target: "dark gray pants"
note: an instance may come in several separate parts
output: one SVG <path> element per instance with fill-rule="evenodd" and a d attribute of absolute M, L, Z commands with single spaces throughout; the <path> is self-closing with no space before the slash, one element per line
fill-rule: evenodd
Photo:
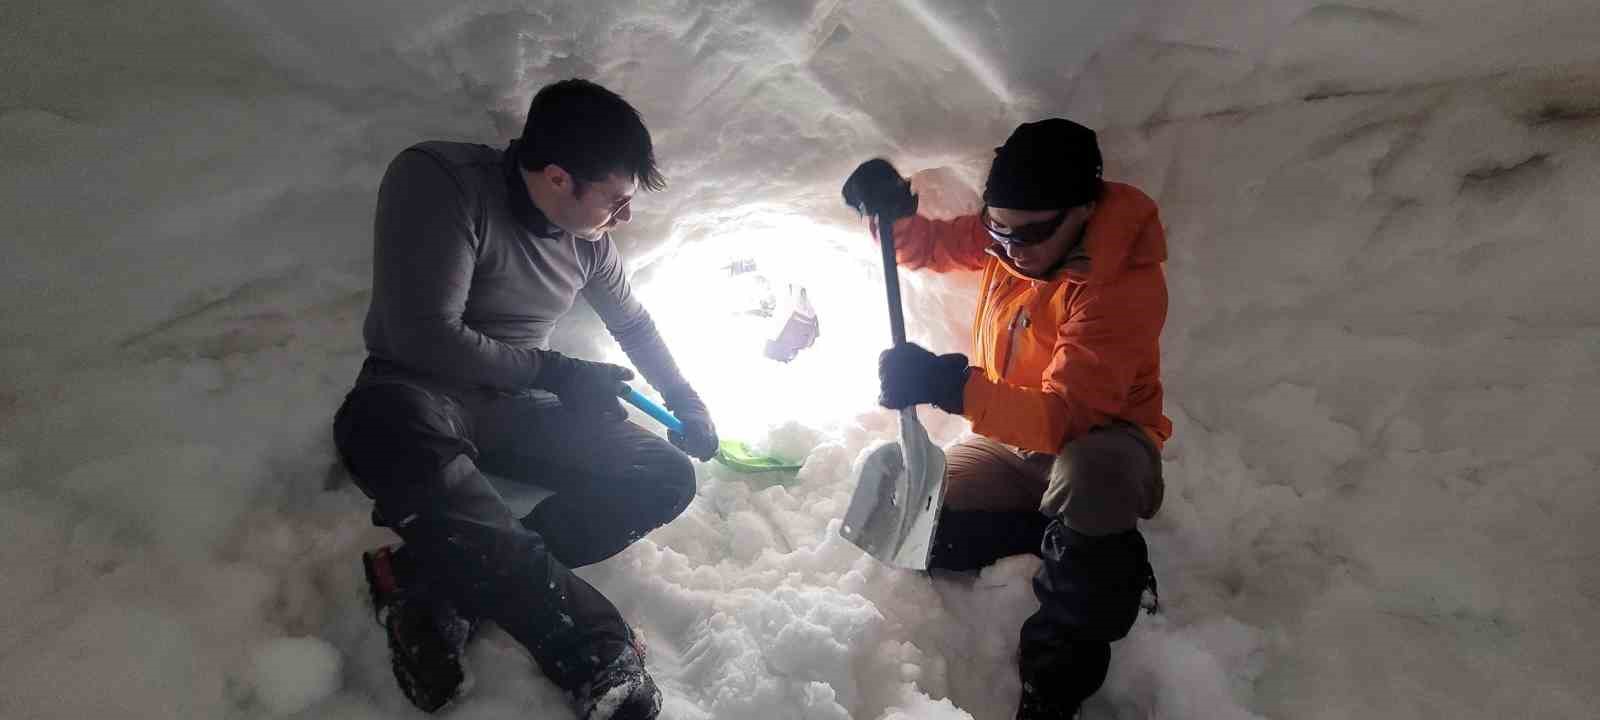
<path fill-rule="evenodd" d="M 626 421 L 581 417 L 549 401 L 446 389 L 377 372 L 370 360 L 355 390 L 348 395 L 335 420 L 335 438 L 341 457 L 363 491 L 375 501 L 374 522 L 393 529 L 405 540 L 403 565 L 416 574 L 408 583 L 421 585 L 470 616 L 493 620 L 526 647 L 554 683 L 573 690 L 619 653 L 631 636 L 617 609 L 599 592 L 568 569 L 609 558 L 651 530 L 680 515 L 695 494 L 694 472 L 689 459 L 662 439 Z M 543 486 L 554 493 L 525 518 L 515 518 L 482 471 Z"/>

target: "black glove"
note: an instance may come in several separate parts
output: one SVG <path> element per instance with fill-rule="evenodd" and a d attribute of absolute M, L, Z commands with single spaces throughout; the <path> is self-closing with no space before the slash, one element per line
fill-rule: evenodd
<path fill-rule="evenodd" d="M 621 404 L 620 395 L 627 390 L 626 382 L 634 377 L 634 373 L 627 368 L 607 363 L 593 362 L 573 358 L 554 352 L 547 352 L 542 355 L 543 366 L 538 375 L 535 384 L 556 394 L 560 399 L 562 406 L 582 416 L 618 420 L 626 417 L 626 411 Z"/>
<path fill-rule="evenodd" d="M 900 409 L 918 404 L 931 403 L 952 414 L 962 414 L 964 403 L 964 387 L 967 381 L 969 365 L 966 355 L 955 353 L 937 356 L 915 343 L 905 343 L 884 351 L 879 358 L 880 391 L 879 404 L 887 408 Z"/>
<path fill-rule="evenodd" d="M 910 185 L 889 162 L 881 158 L 875 158 L 860 165 L 843 184 L 842 193 L 846 205 L 863 215 L 874 216 L 890 222 L 915 213 L 918 202 L 917 196 L 911 194 Z"/>
<path fill-rule="evenodd" d="M 684 427 L 682 431 L 669 431 L 668 438 L 671 443 L 687 454 L 702 461 L 709 461 L 718 453 L 720 442 L 716 430 L 705 405 L 692 389 L 684 387 L 664 394 L 667 405 Z"/>

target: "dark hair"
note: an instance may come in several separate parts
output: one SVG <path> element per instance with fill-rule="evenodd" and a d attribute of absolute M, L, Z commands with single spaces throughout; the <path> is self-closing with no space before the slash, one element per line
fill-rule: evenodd
<path fill-rule="evenodd" d="M 666 182 L 656 165 L 651 137 L 637 110 L 616 93 L 588 80 L 570 79 L 544 86 L 532 99 L 518 148 L 518 163 L 525 170 L 538 171 L 553 163 L 568 172 L 576 181 L 576 191 L 581 195 L 585 183 L 601 181 L 612 173 L 630 174 L 644 190 L 657 191 L 665 188 Z"/>

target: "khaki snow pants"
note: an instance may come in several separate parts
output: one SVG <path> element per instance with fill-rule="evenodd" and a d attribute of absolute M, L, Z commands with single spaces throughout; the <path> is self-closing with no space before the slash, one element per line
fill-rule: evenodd
<path fill-rule="evenodd" d="M 1099 536 L 1136 528 L 1136 520 L 1153 518 L 1162 503 L 1164 489 L 1159 454 L 1140 428 L 1127 422 L 1099 427 L 1068 443 L 1059 456 L 1016 449 L 983 437 L 973 437 L 947 450 L 945 509 L 961 511 L 1015 511 L 1036 510 L 1049 518 L 1060 517 L 1067 526 L 1086 535 Z"/>

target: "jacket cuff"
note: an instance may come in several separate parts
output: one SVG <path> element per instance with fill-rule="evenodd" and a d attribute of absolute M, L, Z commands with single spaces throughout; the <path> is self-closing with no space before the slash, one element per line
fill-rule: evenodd
<path fill-rule="evenodd" d="M 995 385 L 988 380 L 985 373 L 981 367 L 974 366 L 968 369 L 968 375 L 962 390 L 963 405 L 961 414 L 969 420 L 976 428 L 988 412 L 995 389 Z"/>
<path fill-rule="evenodd" d="M 703 401 L 687 382 L 684 382 L 667 388 L 657 388 L 661 393 L 667 408 L 675 414 L 682 414 L 686 412 L 706 414 L 707 410 Z"/>
<path fill-rule="evenodd" d="M 933 403 L 947 413 L 961 415 L 965 406 L 965 385 L 971 373 L 972 368 L 968 363 L 967 357 L 962 354 L 953 353 L 937 357 L 940 366 L 939 379 L 935 387 L 936 396 Z"/>

